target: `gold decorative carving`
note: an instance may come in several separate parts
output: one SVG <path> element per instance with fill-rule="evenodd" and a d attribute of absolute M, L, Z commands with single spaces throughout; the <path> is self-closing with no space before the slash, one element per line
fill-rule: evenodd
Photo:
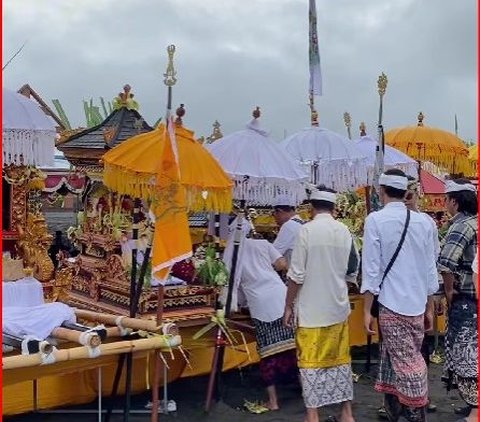
<path fill-rule="evenodd" d="M 175 85 L 177 81 L 176 74 L 173 61 L 175 50 L 176 50 L 175 45 L 169 45 L 167 48 L 168 60 L 166 72 L 163 76 L 164 76 L 164 82 L 166 86 L 171 87 Z"/>
<path fill-rule="evenodd" d="M 103 136 L 106 144 L 110 146 L 115 136 L 117 129 L 117 128 L 112 126 L 110 127 L 105 127 L 103 130 Z"/>
<path fill-rule="evenodd" d="M 35 278 L 42 282 L 52 281 L 54 273 L 54 265 L 48 253 L 49 248 L 54 237 L 48 233 L 48 228 L 44 217 L 39 214 L 36 215 L 28 213 L 26 227 L 18 226 L 19 235 L 18 248 L 21 255 L 24 261 L 24 266 L 33 268 Z"/>

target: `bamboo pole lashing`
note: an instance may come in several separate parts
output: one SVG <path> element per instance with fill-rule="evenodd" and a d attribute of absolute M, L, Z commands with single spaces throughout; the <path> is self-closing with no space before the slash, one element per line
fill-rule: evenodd
<path fill-rule="evenodd" d="M 77 317 L 87 320 L 112 325 L 116 325 L 120 328 L 130 328 L 136 330 L 141 330 L 153 332 L 160 332 L 162 328 L 161 326 L 158 326 L 156 322 L 152 320 L 146 320 L 122 316 L 99 313 L 94 312 L 81 309 L 75 309 L 75 313 Z"/>
<path fill-rule="evenodd" d="M 53 337 L 84 345 L 93 348 L 98 347 L 101 343 L 101 339 L 99 335 L 95 332 L 91 331 L 82 332 L 68 329 L 63 327 L 56 327 L 52 332 Z"/>
<path fill-rule="evenodd" d="M 115 355 L 125 353 L 133 353 L 142 351 L 162 349 L 164 348 L 169 350 L 173 347 L 178 347 L 181 343 L 181 336 L 175 336 L 168 339 L 162 336 L 157 336 L 144 339 L 122 341 L 113 343 L 103 344 L 99 346 L 101 356 Z M 19 355 L 2 358 L 2 370 L 9 370 L 21 368 L 38 366 L 44 364 L 41 353 L 29 355 Z M 89 352 L 87 347 L 83 346 L 66 349 L 55 349 L 52 353 L 55 363 L 90 358 Z"/>

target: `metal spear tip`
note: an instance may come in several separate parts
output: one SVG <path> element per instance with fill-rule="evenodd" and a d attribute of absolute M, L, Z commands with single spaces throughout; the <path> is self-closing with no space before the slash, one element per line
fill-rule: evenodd
<path fill-rule="evenodd" d="M 347 112 L 346 111 L 343 115 L 343 117 L 346 127 L 350 127 L 351 125 L 351 117 L 349 113 Z"/>

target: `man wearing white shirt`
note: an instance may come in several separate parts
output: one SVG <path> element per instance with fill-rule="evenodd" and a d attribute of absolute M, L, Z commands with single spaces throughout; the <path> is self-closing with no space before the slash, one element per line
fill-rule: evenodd
<path fill-rule="evenodd" d="M 276 222 L 280 229 L 273 245 L 286 259 L 288 266 L 290 263 L 291 255 L 295 242 L 297 236 L 304 222 L 296 212 L 295 207 L 295 203 L 290 197 L 283 195 L 279 195 L 275 200 L 273 207 L 273 215 Z"/>
<path fill-rule="evenodd" d="M 311 193 L 313 220 L 302 225 L 293 250 L 291 264 L 287 274 L 288 286 L 284 317 L 284 323 L 288 326 L 297 325 L 296 334 L 297 352 L 304 400 L 307 411 L 306 422 L 319 422 L 318 408 L 329 405 L 342 403 L 341 422 L 354 422 L 351 405 L 353 390 L 349 337 L 348 317 L 350 313 L 350 305 L 346 277 L 356 273 L 359 261 L 351 233 L 344 224 L 334 219 L 332 215 L 335 207 L 336 193 L 323 187 Z"/>
<path fill-rule="evenodd" d="M 426 223 L 424 216 L 407 209 L 403 201 L 407 190 L 408 180 L 406 176 L 400 169 L 390 169 L 380 176 L 380 199 L 384 205 L 383 209 L 368 216 L 365 223 L 362 262 L 362 284 L 361 288 L 365 301 L 364 314 L 365 328 L 369 334 L 374 334 L 373 325 L 374 320 L 371 313 L 374 296 L 378 295 L 379 311 L 379 327 L 382 340 L 380 366 L 375 389 L 385 394 L 386 410 L 390 421 L 398 421 L 401 415 L 413 422 L 426 420 L 425 410 L 428 400 L 428 387 L 427 368 L 421 353 L 421 348 L 425 332 L 433 327 L 433 295 L 439 288 L 432 229 L 432 225 Z"/>

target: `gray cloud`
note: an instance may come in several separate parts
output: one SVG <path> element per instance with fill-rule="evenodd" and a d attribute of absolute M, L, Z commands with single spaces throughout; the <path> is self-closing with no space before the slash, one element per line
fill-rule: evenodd
<path fill-rule="evenodd" d="M 113 98 L 125 83 L 130 83 L 141 106 L 141 112 L 151 124 L 164 113 L 166 94 L 162 76 L 166 63 L 166 46 L 171 43 L 177 44 L 176 64 L 178 82 L 174 89 L 174 104 L 185 103 L 187 108 L 186 125 L 201 135 L 209 135 L 214 119 L 221 121 L 224 134 L 241 129 L 256 105 L 263 107 L 263 123 L 279 139 L 308 125 L 308 0 L 185 0 L 181 2 L 173 0 L 81 0 L 4 0 L 4 61 L 8 59 L 25 40 L 29 41 L 23 52 L 4 72 L 4 85 L 14 89 L 28 82 L 47 100 L 59 98 L 72 122 L 77 125 L 84 122 L 82 99 Z M 476 1 L 424 0 L 336 0 L 317 0 L 319 31 L 324 90 L 324 96 L 316 99 L 322 125 L 340 133 L 345 134 L 342 117 L 345 110 L 352 114 L 354 134 L 363 119 L 374 132 L 378 112 L 377 77 L 383 70 L 389 77 L 384 116 L 386 129 L 415 123 L 417 112 L 424 111 L 427 124 L 453 131 L 454 113 L 458 115 L 461 137 L 477 140 L 477 72 Z"/>

